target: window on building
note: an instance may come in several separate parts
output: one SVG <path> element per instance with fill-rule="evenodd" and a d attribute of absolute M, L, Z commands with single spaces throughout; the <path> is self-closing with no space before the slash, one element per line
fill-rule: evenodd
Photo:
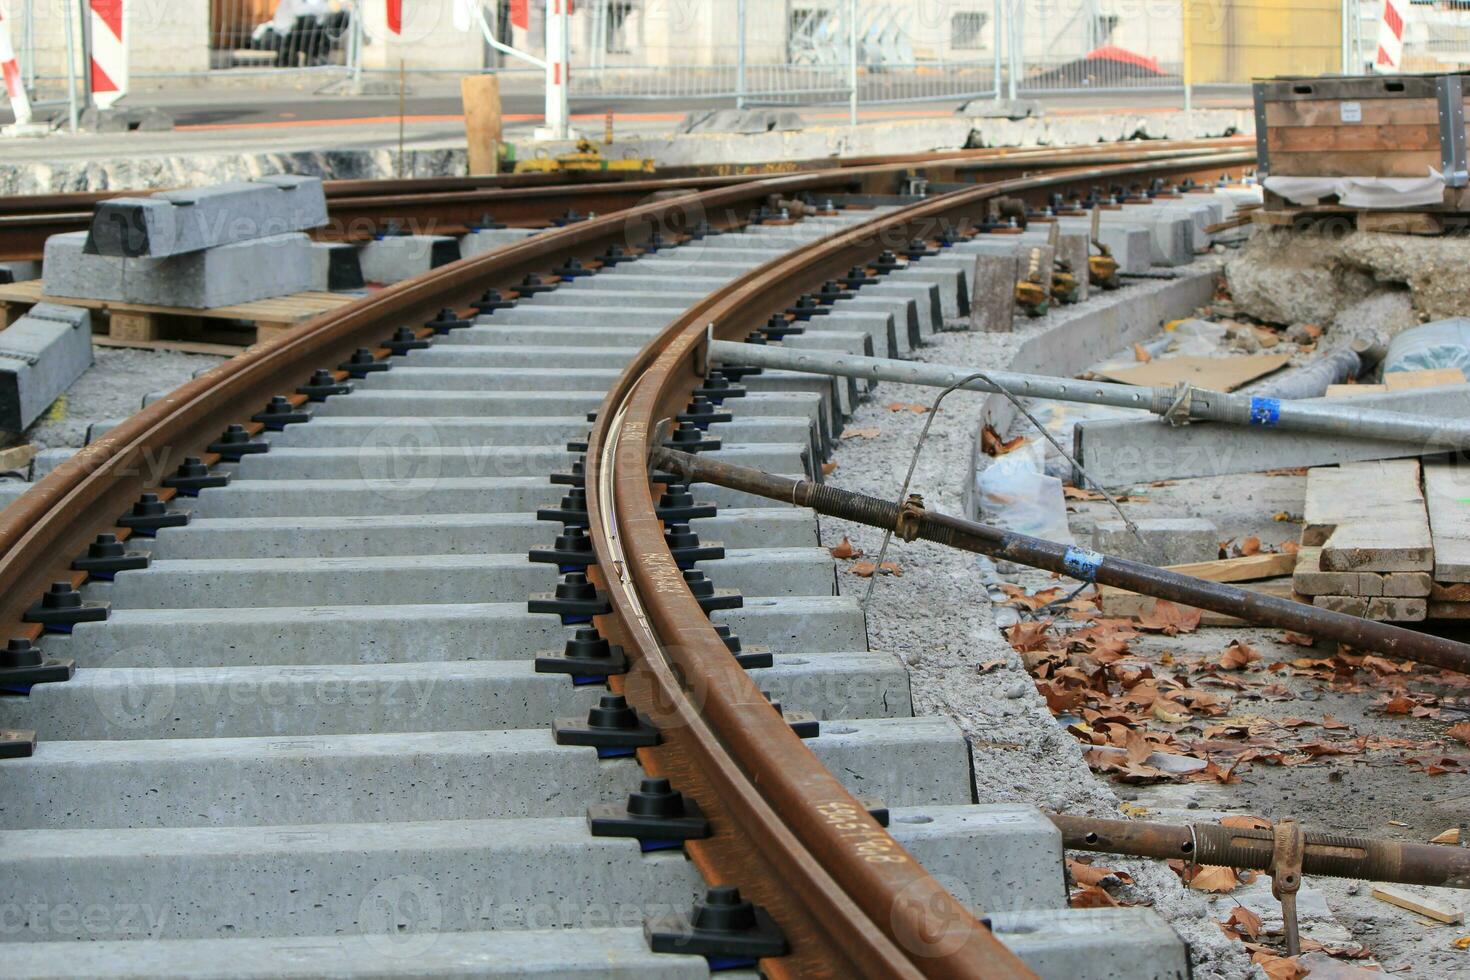
<path fill-rule="evenodd" d="M 607 0 L 605 14 L 606 18 L 605 49 L 607 53 L 626 54 L 631 50 L 627 27 L 627 22 L 634 6 L 633 0 Z"/>
<path fill-rule="evenodd" d="M 985 12 L 969 11 L 954 13 L 951 18 L 951 47 L 955 49 L 973 50 L 982 49 L 982 32 L 988 20 L 988 16 Z"/>

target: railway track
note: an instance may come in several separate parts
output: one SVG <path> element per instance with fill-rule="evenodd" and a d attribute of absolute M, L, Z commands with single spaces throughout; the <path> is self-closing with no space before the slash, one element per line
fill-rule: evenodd
<path fill-rule="evenodd" d="M 569 211 L 583 215 L 608 213 L 638 205 L 661 193 L 715 189 L 768 176 L 766 168 L 671 168 L 652 179 L 640 176 L 609 179 L 609 174 L 527 173 L 492 176 L 325 181 L 325 190 L 331 223 L 317 234 L 323 240 L 362 241 L 394 227 L 423 234 L 459 234 L 482 225 L 488 216 L 513 226 L 544 227 Z M 1250 148 L 1248 138 L 1225 140 L 1143 141 L 1105 150 L 1093 147 L 1033 149 L 1000 148 L 946 153 L 919 153 L 879 161 L 873 158 L 784 162 L 778 166 L 785 171 L 839 168 L 859 170 L 884 164 L 921 166 L 937 180 L 967 182 L 1015 177 L 1031 170 L 1070 165 L 1098 165 Z M 89 229 L 93 207 L 102 201 L 150 192 L 119 190 L 0 197 L 0 262 L 41 260 L 46 237 Z"/>
<path fill-rule="evenodd" d="M 860 607 L 835 593 L 831 557 L 818 546 L 815 514 L 647 471 L 649 449 L 662 442 L 778 473 L 815 477 L 860 390 L 857 384 L 772 371 L 735 378 L 704 375 L 696 356 L 705 334 L 895 356 L 920 347 L 958 303 L 966 233 L 995 195 L 1041 198 L 1119 181 L 1210 177 L 1249 165 L 1248 153 L 1219 152 L 1051 171 L 915 201 L 891 197 L 915 171 L 941 179 L 965 160 L 888 164 L 741 181 L 580 221 L 381 291 L 209 371 L 109 432 L 0 515 L 0 609 L 12 660 L 74 661 L 75 674 L 0 703 L 7 759 L 0 763 L 0 865 L 12 898 L 0 903 L 0 976 L 229 976 L 418 975 L 701 976 L 725 962 L 757 962 L 767 976 L 1106 976 L 1150 949 L 1153 976 L 1185 975 L 1188 955 L 1161 919 L 1140 908 L 1067 915 L 1058 831 L 1036 810 L 974 800 L 967 742 L 948 720 L 912 717 L 902 663 L 868 646 Z M 948 232 L 937 253 L 903 261 L 892 249 Z"/>

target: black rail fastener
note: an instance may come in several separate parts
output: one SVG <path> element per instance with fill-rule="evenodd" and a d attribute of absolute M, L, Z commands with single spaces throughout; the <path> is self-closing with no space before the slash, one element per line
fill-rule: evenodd
<path fill-rule="evenodd" d="M 0 759 L 19 758 L 27 758 L 33 755 L 37 739 L 34 730 L 6 729 L 0 729 Z"/>
<path fill-rule="evenodd" d="M 553 273 L 563 279 L 574 279 L 593 275 L 598 271 L 587 266 L 576 257 L 571 257 L 560 267 L 553 269 Z"/>
<path fill-rule="evenodd" d="M 353 389 L 352 385 L 344 381 L 338 381 L 332 373 L 325 369 L 317 369 L 312 375 L 307 383 L 297 388 L 297 393 L 304 395 L 312 402 L 323 402 L 330 396 L 350 393 Z"/>
<path fill-rule="evenodd" d="M 768 692 L 763 691 L 771 705 L 783 718 L 799 738 L 804 739 L 817 738 L 820 734 L 820 724 L 818 719 L 812 714 L 805 712 L 796 712 L 786 713 L 779 701 L 771 699 Z"/>
<path fill-rule="evenodd" d="M 696 901 L 692 913 L 657 916 L 644 921 L 645 938 L 653 952 L 705 956 L 712 971 L 752 966 L 761 958 L 785 956 L 789 951 L 789 945 L 779 927 L 764 908 L 743 899 L 737 887 L 726 885 L 709 888 L 704 899 Z"/>
<path fill-rule="evenodd" d="M 654 229 L 646 240 L 642 243 L 641 248 L 644 253 L 655 253 L 664 248 L 669 247 L 669 242 L 664 237 L 658 229 Z"/>
<path fill-rule="evenodd" d="M 911 261 L 940 254 L 939 249 L 934 248 L 924 241 L 917 238 L 909 242 L 903 251 L 903 256 Z"/>
<path fill-rule="evenodd" d="M 785 312 L 800 321 L 805 321 L 817 316 L 825 316 L 831 314 L 831 309 L 827 306 L 820 303 L 814 295 L 808 293 L 800 296 L 794 306 L 786 308 Z"/>
<path fill-rule="evenodd" d="M 117 526 L 127 528 L 136 535 L 146 537 L 153 537 L 161 528 L 185 526 L 189 521 L 189 514 L 182 512 L 171 512 L 156 493 L 144 493 L 128 512 L 120 516 L 116 521 Z"/>
<path fill-rule="evenodd" d="M 454 330 L 471 327 L 474 321 L 461 317 L 454 309 L 445 307 L 441 309 L 438 315 L 425 323 L 425 326 L 433 330 L 436 335 L 445 335 Z"/>
<path fill-rule="evenodd" d="M 227 486 L 231 477 L 226 473 L 212 474 L 200 457 L 191 456 L 185 458 L 173 475 L 164 478 L 161 482 L 164 487 L 175 489 L 182 496 L 196 497 L 202 489 Z"/>
<path fill-rule="evenodd" d="M 694 395 L 705 397 L 717 405 L 721 405 L 726 398 L 746 397 L 747 389 L 740 385 L 731 383 L 730 377 L 722 370 L 710 372 L 701 385 L 694 391 Z M 757 368 L 754 373 L 760 373 Z"/>
<path fill-rule="evenodd" d="M 613 244 L 597 259 L 604 267 L 612 267 L 624 262 L 636 260 L 640 257 L 619 245 Z"/>
<path fill-rule="evenodd" d="M 687 484 L 673 483 L 666 486 L 655 507 L 655 513 L 658 518 L 666 523 L 686 523 L 692 519 L 715 517 L 718 511 L 715 504 L 696 501 Z"/>
<path fill-rule="evenodd" d="M 594 616 L 611 613 L 611 605 L 606 595 L 591 583 L 584 572 L 572 572 L 563 576 L 553 593 L 533 593 L 528 599 L 528 612 L 560 615 L 564 626 L 590 622 Z"/>
<path fill-rule="evenodd" d="M 720 411 L 718 407 L 704 395 L 695 395 L 683 413 L 677 414 L 676 422 L 688 422 L 695 425 L 702 430 L 706 430 L 710 424 L 734 421 L 732 413 Z"/>
<path fill-rule="evenodd" d="M 643 852 L 680 848 L 683 841 L 708 838 L 712 832 L 711 824 L 696 801 L 675 790 L 667 778 L 642 778 L 639 789 L 630 794 L 625 805 L 603 804 L 588 806 L 587 817 L 590 834 L 595 837 L 617 837 L 637 839 Z"/>
<path fill-rule="evenodd" d="M 666 447 L 689 453 L 697 453 L 703 451 L 715 451 L 720 449 L 722 444 L 720 439 L 709 436 L 694 424 L 686 421 L 678 423 L 677 427 L 670 431 L 669 436 L 665 443 Z"/>
<path fill-rule="evenodd" d="M 570 453 L 584 456 L 588 450 L 588 445 L 587 436 L 580 440 L 571 440 L 566 443 L 566 451 Z"/>
<path fill-rule="evenodd" d="M 389 370 L 391 366 L 387 360 L 379 360 L 369 348 L 358 348 L 348 360 L 338 365 L 338 369 L 347 372 L 351 377 L 359 379 L 364 378 L 367 374 Z"/>
<path fill-rule="evenodd" d="M 269 444 L 253 439 L 242 424 L 230 424 L 216 441 L 207 446 L 207 451 L 218 455 L 223 459 L 230 462 L 237 462 L 246 455 L 265 453 L 269 451 Z"/>
<path fill-rule="evenodd" d="M 530 296 L 551 291 L 557 288 L 559 283 L 549 282 L 538 274 L 532 273 L 526 275 L 520 284 L 515 287 L 518 294 L 522 296 Z"/>
<path fill-rule="evenodd" d="M 855 266 L 850 268 L 846 276 L 838 280 L 838 283 L 847 289 L 857 289 L 863 286 L 877 284 L 879 279 L 869 274 L 865 267 Z"/>
<path fill-rule="evenodd" d="M 580 213 L 573 209 L 569 209 L 561 215 L 553 219 L 552 223 L 559 227 L 587 220 L 588 216 Z"/>
<path fill-rule="evenodd" d="M 252 416 L 252 421 L 263 423 L 269 431 L 280 431 L 288 425 L 311 421 L 311 414 L 293 405 L 287 396 L 277 395 L 272 397 L 263 410 Z"/>
<path fill-rule="evenodd" d="M 906 267 L 906 263 L 899 260 L 895 253 L 886 249 L 872 264 L 872 268 L 880 275 L 886 274 Z"/>
<path fill-rule="evenodd" d="M 600 759 L 630 755 L 636 748 L 654 746 L 661 742 L 660 733 L 648 718 L 631 707 L 623 695 L 607 694 L 601 697 L 598 705 L 591 708 L 586 719 L 556 719 L 552 725 L 556 744 L 597 748 Z"/>
<path fill-rule="evenodd" d="M 75 674 L 75 662 L 70 659 L 57 659 L 49 658 L 27 638 L 12 638 L 0 653 L 0 688 L 9 690 L 22 689 L 22 693 L 34 684 L 62 682 L 70 680 Z"/>
<path fill-rule="evenodd" d="M 843 288 L 842 284 L 835 280 L 827 280 L 813 296 L 819 302 L 825 305 L 831 305 L 840 300 L 850 299 L 855 295 L 852 291 Z"/>
<path fill-rule="evenodd" d="M 802 325 L 808 318 L 799 317 L 794 320 L 788 320 L 784 315 L 774 314 L 756 332 L 762 339 L 758 341 L 754 340 L 748 341 L 754 343 L 764 343 L 770 341 L 783 341 L 786 337 L 800 335 L 805 333 L 806 328 Z"/>
<path fill-rule="evenodd" d="M 498 230 L 504 229 L 507 227 L 504 223 L 499 221 L 489 212 L 485 212 L 476 220 L 470 224 L 471 231 Z"/>
<path fill-rule="evenodd" d="M 715 542 L 702 544 L 698 535 L 686 524 L 674 524 L 667 527 L 663 536 L 679 568 L 689 569 L 697 562 L 718 560 L 725 557 L 725 550 L 722 544 Z"/>
<path fill-rule="evenodd" d="M 463 257 L 458 239 L 454 238 L 437 238 L 430 243 L 430 268 L 437 268 L 460 261 Z"/>
<path fill-rule="evenodd" d="M 585 487 L 585 466 L 582 459 L 574 460 L 568 473 L 554 473 L 550 475 L 549 482 L 554 485 L 563 485 L 577 487 Z"/>
<path fill-rule="evenodd" d="M 25 622 L 38 623 L 51 632 L 70 633 L 76 623 L 104 621 L 109 615 L 110 603 L 85 601 L 80 593 L 69 582 L 59 581 L 53 583 L 40 600 L 26 611 L 23 618 Z"/>
<path fill-rule="evenodd" d="M 755 646 L 744 648 L 739 637 L 733 633 L 727 624 L 716 624 L 715 629 L 729 651 L 741 667 L 748 670 L 767 668 L 774 666 L 773 654 L 765 646 Z"/>
<path fill-rule="evenodd" d="M 573 487 L 562 497 L 559 507 L 537 509 L 536 514 L 537 519 L 543 521 L 555 521 L 567 526 L 586 528 L 590 526 L 590 520 L 585 490 L 583 487 Z"/>
<path fill-rule="evenodd" d="M 607 677 L 627 673 L 628 660 L 622 647 L 608 642 L 595 627 L 579 628 L 573 637 L 567 641 L 561 653 L 549 652 L 536 656 L 533 667 L 537 673 L 570 674 L 576 686 L 604 682 Z"/>
<path fill-rule="evenodd" d="M 707 616 L 714 611 L 736 609 L 743 607 L 743 595 L 736 590 L 728 589 L 717 589 L 712 581 L 707 578 L 703 572 L 695 569 L 686 569 L 683 573 L 684 581 L 698 602 L 701 609 Z"/>
<path fill-rule="evenodd" d="M 550 548 L 531 548 L 528 553 L 529 560 L 534 563 L 557 565 L 560 572 L 566 573 L 581 570 L 597 562 L 591 539 L 584 528 L 577 526 L 568 526 L 563 528 L 563 533 L 557 536 Z"/>
<path fill-rule="evenodd" d="M 470 304 L 475 309 L 483 314 L 491 313 L 500 309 L 513 308 L 516 304 L 516 299 L 504 297 L 498 289 L 492 288 L 486 290 L 480 299 Z"/>
<path fill-rule="evenodd" d="M 151 557 L 145 552 L 128 552 L 123 544 L 113 533 L 101 533 L 88 547 L 87 552 L 72 562 L 72 569 L 88 572 L 92 577 L 110 581 L 117 572 L 147 568 Z"/>
<path fill-rule="evenodd" d="M 402 356 L 413 350 L 427 349 L 433 344 L 427 337 L 421 338 L 416 331 L 406 326 L 401 326 L 388 338 L 379 345 L 388 350 L 395 356 Z"/>

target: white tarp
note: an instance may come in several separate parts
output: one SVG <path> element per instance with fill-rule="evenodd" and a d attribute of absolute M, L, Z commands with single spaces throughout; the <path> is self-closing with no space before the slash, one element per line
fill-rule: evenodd
<path fill-rule="evenodd" d="M 1342 206 L 1369 209 L 1395 209 L 1444 204 L 1445 177 L 1431 169 L 1427 176 L 1406 178 L 1378 177 L 1336 177 L 1268 176 L 1264 182 L 1265 188 L 1298 205 L 1308 206 L 1318 204 L 1325 198 L 1335 195 Z"/>

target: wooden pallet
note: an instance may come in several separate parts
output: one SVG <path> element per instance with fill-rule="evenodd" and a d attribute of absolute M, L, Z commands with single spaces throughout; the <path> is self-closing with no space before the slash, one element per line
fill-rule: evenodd
<path fill-rule="evenodd" d="M 0 326 L 8 326 L 39 302 L 50 302 L 95 310 L 105 314 L 105 332 L 100 318 L 94 318 L 93 333 L 105 333 L 115 345 L 157 346 L 161 342 L 195 342 L 242 346 L 269 340 L 319 315 L 351 302 L 352 296 L 326 292 L 306 292 L 211 309 L 192 309 L 45 295 L 43 280 L 33 280 L 0 286 Z"/>
<path fill-rule="evenodd" d="M 1295 228 L 1300 230 L 1325 225 L 1339 226 L 1345 230 L 1351 227 L 1367 232 L 1437 236 L 1470 228 L 1470 212 L 1426 210 L 1366 210 L 1349 208 L 1334 204 L 1305 206 L 1294 205 L 1268 191 L 1264 207 L 1251 213 L 1250 218 L 1256 225 L 1271 228 Z"/>

